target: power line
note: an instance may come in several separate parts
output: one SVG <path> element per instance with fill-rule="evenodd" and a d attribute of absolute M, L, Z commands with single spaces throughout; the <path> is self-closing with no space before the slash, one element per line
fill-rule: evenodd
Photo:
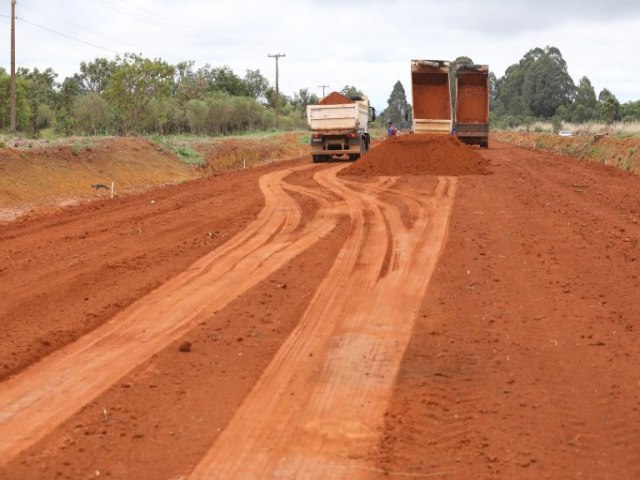
<path fill-rule="evenodd" d="M 119 53 L 106 47 L 101 46 L 63 33 L 49 28 L 35 23 L 25 19 L 16 17 L 17 20 L 19 21 L 50 32 L 69 39 L 100 49 L 107 51 L 116 54 Z"/>
<path fill-rule="evenodd" d="M 21 0 L 20 3 L 22 7 L 32 11 L 36 14 L 46 18 L 47 20 L 56 19 L 63 22 L 62 26 L 73 34 L 78 33 L 81 35 L 88 33 L 99 36 L 110 42 L 119 43 L 124 46 L 133 51 L 139 51 L 140 49 L 113 37 L 108 36 L 94 30 L 91 30 L 73 21 L 68 19 L 68 16 L 63 16 L 52 10 L 38 6 L 32 5 L 29 1 Z M 69 34 L 71 33 L 63 32 Z"/>
<path fill-rule="evenodd" d="M 141 13 L 130 6 L 125 6 L 104 0 L 89 0 L 90 2 L 107 10 L 113 11 L 121 15 L 127 16 L 154 26 L 165 29 L 169 28 L 185 36 L 204 38 L 210 42 L 220 45 L 224 45 L 224 43 L 207 37 L 202 33 L 193 28 L 179 23 L 172 19 L 147 10 L 150 14 Z"/>
<path fill-rule="evenodd" d="M 165 23 L 171 26 L 176 26 L 187 31 L 201 36 L 203 33 L 188 25 L 178 22 L 173 18 L 167 17 L 156 12 L 138 5 L 128 5 L 124 2 L 120 2 L 120 5 L 109 0 L 99 0 L 103 4 L 111 6 L 116 9 L 122 9 L 122 11 L 127 11 L 133 14 L 142 16 L 151 20 Z M 125 5 L 121 4 L 125 3 Z"/>

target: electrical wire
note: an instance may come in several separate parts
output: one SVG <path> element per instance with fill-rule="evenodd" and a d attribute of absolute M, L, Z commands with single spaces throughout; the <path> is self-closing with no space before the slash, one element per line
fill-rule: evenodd
<path fill-rule="evenodd" d="M 16 20 L 30 25 L 47 31 L 69 39 L 91 46 L 100 49 L 107 51 L 111 53 L 117 54 L 119 53 L 106 47 L 101 46 L 63 33 L 49 28 L 35 23 L 25 19 L 21 17 L 16 17 Z"/>
<path fill-rule="evenodd" d="M 184 30 L 184 31 L 198 35 L 202 35 L 202 32 L 199 31 L 191 26 L 175 21 L 175 19 L 162 15 L 152 10 L 136 5 L 129 5 L 124 2 L 120 2 L 120 4 L 110 0 L 98 0 L 103 4 L 111 7 L 115 9 L 120 9 L 123 11 L 127 11 L 133 14 L 139 15 L 149 19 L 163 23 L 169 26 L 174 26 Z"/>
<path fill-rule="evenodd" d="M 194 37 L 207 40 L 209 43 L 224 46 L 224 42 L 210 38 L 201 32 L 191 27 L 179 23 L 174 20 L 152 12 L 150 10 L 146 10 L 152 14 L 146 14 L 136 11 L 129 6 L 124 6 L 105 0 L 87 0 L 103 8 L 117 13 L 121 15 L 127 16 L 154 26 L 164 29 L 170 29 L 185 36 Z"/>
<path fill-rule="evenodd" d="M 54 11 L 38 6 L 32 5 L 30 1 L 21 0 L 20 4 L 22 7 L 27 9 L 42 17 L 46 16 L 49 21 L 52 17 L 63 22 L 63 28 L 71 32 L 62 32 L 69 34 L 77 34 L 84 35 L 88 33 L 94 35 L 96 35 L 112 43 L 118 43 L 124 46 L 129 50 L 134 51 L 139 51 L 140 49 L 120 40 L 100 33 L 94 30 L 88 29 L 58 14 Z"/>

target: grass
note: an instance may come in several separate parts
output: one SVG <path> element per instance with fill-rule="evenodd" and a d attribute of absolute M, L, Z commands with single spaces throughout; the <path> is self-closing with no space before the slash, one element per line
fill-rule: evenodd
<path fill-rule="evenodd" d="M 73 143 L 71 147 L 72 152 L 74 155 L 78 155 L 81 151 L 85 150 L 89 150 L 93 147 L 92 140 L 83 139 L 82 140 L 78 140 Z"/>
<path fill-rule="evenodd" d="M 191 147 L 187 145 L 182 144 L 174 147 L 174 151 L 181 159 L 185 164 L 193 166 L 204 166 L 206 163 L 202 154 L 198 152 Z"/>
<path fill-rule="evenodd" d="M 632 123 L 624 122 L 615 123 L 611 125 L 607 125 L 603 123 L 596 123 L 576 124 L 563 122 L 562 129 L 571 131 L 575 135 L 593 135 L 597 133 L 601 133 L 606 132 L 610 135 L 622 137 L 640 137 L 640 122 L 634 122 Z M 515 127 L 510 131 L 523 131 L 539 133 L 553 133 L 553 126 L 551 122 L 536 121 L 527 127 Z"/>

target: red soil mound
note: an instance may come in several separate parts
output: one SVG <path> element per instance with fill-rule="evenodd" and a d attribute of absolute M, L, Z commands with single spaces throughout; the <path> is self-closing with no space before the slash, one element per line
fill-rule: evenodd
<path fill-rule="evenodd" d="M 459 175 L 486 174 L 490 173 L 488 169 L 489 161 L 483 158 L 478 152 L 449 135 L 424 135 L 407 135 L 389 138 L 365 155 L 361 160 L 340 172 L 341 175 L 371 176 L 390 176 L 406 174 L 423 175 Z"/>
<path fill-rule="evenodd" d="M 337 92 L 332 92 L 317 103 L 320 105 L 337 105 L 341 104 L 354 103 L 351 99 Z"/>

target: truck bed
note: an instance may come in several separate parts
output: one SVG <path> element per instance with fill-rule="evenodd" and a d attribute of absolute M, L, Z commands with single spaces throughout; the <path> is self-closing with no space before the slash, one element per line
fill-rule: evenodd
<path fill-rule="evenodd" d="M 412 60 L 411 65 L 412 92 L 413 102 L 413 133 L 423 133 L 446 134 L 450 133 L 452 125 L 451 94 L 449 80 L 449 63 L 444 61 L 420 60 Z"/>
<path fill-rule="evenodd" d="M 356 102 L 356 103 L 332 105 L 311 105 L 307 106 L 307 122 L 309 127 L 312 131 L 328 133 L 364 129 L 368 121 L 368 107 L 362 103 Z"/>

